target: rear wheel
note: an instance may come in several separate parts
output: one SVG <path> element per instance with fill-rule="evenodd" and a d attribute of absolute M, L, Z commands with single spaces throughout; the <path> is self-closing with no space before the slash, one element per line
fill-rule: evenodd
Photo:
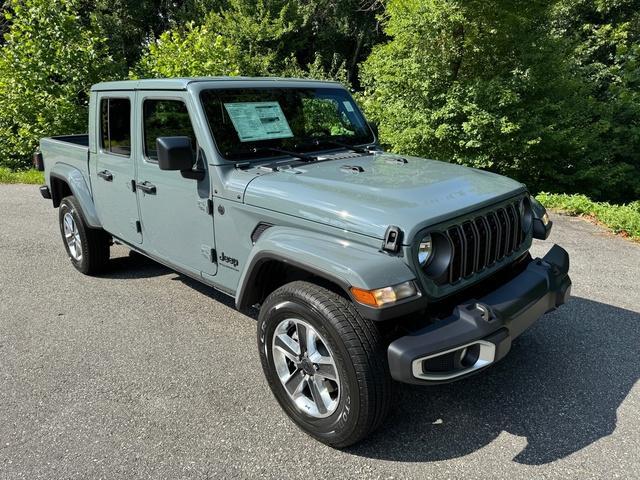
<path fill-rule="evenodd" d="M 353 444 L 365 437 L 382 423 L 390 405 L 391 383 L 383 341 L 375 324 L 362 318 L 347 299 L 323 287 L 303 281 L 296 281 L 279 288 L 268 297 L 261 308 L 258 324 L 258 343 L 263 369 L 271 390 L 286 413 L 303 430 L 323 443 L 340 448 Z"/>
<path fill-rule="evenodd" d="M 80 207 L 74 196 L 67 196 L 60 202 L 59 217 L 60 228 L 64 244 L 72 264 L 78 271 L 89 275 L 101 272 L 107 264 L 110 256 L 110 236 L 101 229 L 93 229 L 87 226 L 82 216 Z"/>

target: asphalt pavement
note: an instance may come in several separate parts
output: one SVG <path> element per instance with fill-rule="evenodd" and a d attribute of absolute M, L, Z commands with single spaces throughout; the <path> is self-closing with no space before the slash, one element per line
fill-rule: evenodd
<path fill-rule="evenodd" d="M 545 316 L 516 342 L 507 358 L 482 374 L 458 383 L 435 387 L 398 386 L 391 416 L 375 435 L 346 451 L 333 450 L 304 435 L 281 411 L 264 381 L 256 349 L 255 320 L 235 311 L 229 298 L 150 261 L 128 255 L 126 248 L 116 247 L 110 271 L 101 277 L 86 277 L 75 271 L 66 257 L 58 228 L 57 213 L 34 186 L 0 185 L 0 479 L 199 478 L 343 479 L 348 478 L 508 478 L 640 478 L 640 246 L 582 220 L 552 214 L 555 226 L 549 241 L 535 243 L 533 253 L 541 256 L 555 241 L 570 251 L 574 298 L 559 310 Z"/>

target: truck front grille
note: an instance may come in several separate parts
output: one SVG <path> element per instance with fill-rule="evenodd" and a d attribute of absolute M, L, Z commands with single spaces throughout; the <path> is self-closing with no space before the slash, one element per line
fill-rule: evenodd
<path fill-rule="evenodd" d="M 452 249 L 451 260 L 448 269 L 448 283 L 455 283 L 462 279 L 481 271 L 508 256 L 521 247 L 526 238 L 522 223 L 523 219 L 520 210 L 520 200 L 505 205 L 476 217 L 472 220 L 448 228 L 445 233 L 450 242 Z"/>

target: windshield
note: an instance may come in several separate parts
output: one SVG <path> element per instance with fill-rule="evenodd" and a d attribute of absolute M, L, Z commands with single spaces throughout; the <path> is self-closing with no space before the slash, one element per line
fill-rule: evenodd
<path fill-rule="evenodd" d="M 201 93 L 201 99 L 213 137 L 221 154 L 225 159 L 234 160 L 282 156 L 278 149 L 299 152 L 336 148 L 336 142 L 346 145 L 360 145 L 374 143 L 373 134 L 349 93 L 340 88 L 239 88 L 235 89 L 206 90 Z"/>

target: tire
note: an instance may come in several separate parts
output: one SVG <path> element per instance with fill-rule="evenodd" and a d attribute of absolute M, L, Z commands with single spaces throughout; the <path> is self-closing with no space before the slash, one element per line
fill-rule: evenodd
<path fill-rule="evenodd" d="M 260 311 L 258 322 L 258 347 L 264 374 L 275 397 L 289 417 L 304 431 L 321 442 L 336 448 L 343 448 L 358 442 L 379 427 L 388 412 L 391 401 L 392 383 L 387 362 L 385 344 L 375 324 L 362 318 L 349 300 L 323 287 L 304 281 L 295 281 L 277 289 L 266 299 Z M 311 330 L 315 331 L 315 340 L 311 341 L 305 334 Z M 305 338 L 306 347 L 298 340 Z M 314 402 L 318 394 L 322 401 Z"/>
<path fill-rule="evenodd" d="M 59 211 L 59 221 L 61 234 L 65 248 L 73 266 L 83 274 L 90 275 L 101 273 L 108 263 L 110 254 L 110 237 L 104 230 L 90 228 L 85 222 L 78 202 L 74 196 L 67 196 L 61 201 Z"/>

